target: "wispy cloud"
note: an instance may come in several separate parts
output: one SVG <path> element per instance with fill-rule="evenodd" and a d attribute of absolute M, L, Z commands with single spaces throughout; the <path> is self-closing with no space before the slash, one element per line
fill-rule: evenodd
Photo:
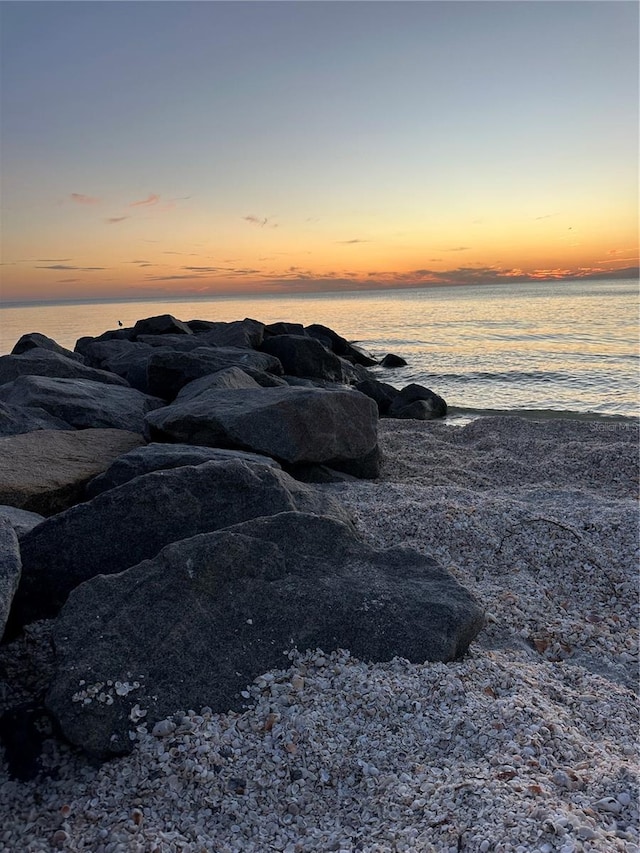
<path fill-rule="evenodd" d="M 261 218 L 251 214 L 241 218 L 250 224 L 263 228 L 264 227 L 276 228 L 279 227 L 277 223 L 275 223 L 271 217 L 263 217 Z"/>
<path fill-rule="evenodd" d="M 455 252 L 466 251 L 470 250 L 471 247 L 465 246 L 459 246 L 455 247 L 452 247 L 444 249 L 441 251 L 450 252 Z"/>
<path fill-rule="evenodd" d="M 94 205 L 100 203 L 100 199 L 93 197 L 80 193 L 71 193 L 69 196 L 70 199 L 76 203 L 86 205 Z"/>
<path fill-rule="evenodd" d="M 534 218 L 534 221 L 538 221 L 548 219 L 557 216 L 557 214 L 547 214 L 539 216 L 538 216 Z"/>
<path fill-rule="evenodd" d="M 49 258 L 43 259 L 34 259 L 39 263 L 64 263 L 73 260 L 69 258 L 61 258 L 63 259 L 57 258 L 53 259 Z"/>
<path fill-rule="evenodd" d="M 37 269 L 48 269 L 52 270 L 65 271 L 90 271 L 103 270 L 107 268 L 103 267 L 82 267 L 70 265 L 60 264 L 54 264 L 50 265 L 38 265 L 34 267 Z"/>
<path fill-rule="evenodd" d="M 160 196 L 152 192 L 146 199 L 135 201 L 129 204 L 130 207 L 147 206 L 151 206 L 157 204 L 160 200 Z"/>
<path fill-rule="evenodd" d="M 105 219 L 105 222 L 109 224 L 115 224 L 123 221 L 129 218 L 128 216 L 121 216 L 119 217 L 112 217 Z"/>
<path fill-rule="evenodd" d="M 370 240 L 364 239 L 355 238 L 357 239 L 352 239 L 346 240 L 334 241 L 338 244 L 352 245 L 353 244 L 367 243 L 374 242 Z"/>

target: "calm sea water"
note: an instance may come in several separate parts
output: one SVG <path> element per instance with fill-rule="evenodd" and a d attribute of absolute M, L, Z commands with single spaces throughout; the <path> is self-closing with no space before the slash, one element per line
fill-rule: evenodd
<path fill-rule="evenodd" d="M 168 312 L 183 320 L 204 319 L 228 321 L 250 317 L 268 323 L 278 321 L 326 324 L 350 340 L 356 340 L 378 357 L 393 351 L 408 360 L 408 366 L 394 371 L 375 368 L 380 378 L 398 387 L 417 381 L 445 397 L 457 422 L 491 411 L 524 414 L 535 411 L 536 416 L 639 416 L 639 295 L 637 281 L 582 282 L 505 284 L 317 295 L 276 296 L 188 301 L 140 301 L 7 307 L 0 314 L 0 354 L 8 353 L 22 333 L 39 331 L 71 349 L 82 335 L 96 335 L 121 323 L 128 327 L 140 318 Z"/>

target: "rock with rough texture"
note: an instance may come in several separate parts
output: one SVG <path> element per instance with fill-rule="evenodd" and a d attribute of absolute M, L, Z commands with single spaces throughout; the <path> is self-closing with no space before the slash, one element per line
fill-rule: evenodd
<path fill-rule="evenodd" d="M 207 344 L 222 347 L 259 348 L 264 338 L 264 324 L 253 319 L 245 318 L 245 320 L 229 322 L 211 322 L 208 329 L 198 334 L 198 338 Z"/>
<path fill-rule="evenodd" d="M 321 379 L 336 382 L 342 382 L 343 376 L 341 363 L 339 358 L 316 339 L 305 335 L 277 335 L 266 338 L 261 347 L 261 351 L 276 357 L 282 365 L 285 374 L 312 379 Z"/>
<path fill-rule="evenodd" d="M 177 402 L 182 402 L 196 398 L 204 392 L 210 390 L 253 389 L 261 387 L 258 382 L 238 367 L 233 366 L 216 372 L 192 381 L 183 387 L 175 398 Z"/>
<path fill-rule="evenodd" d="M 131 361 L 143 355 L 147 357 L 154 351 L 151 345 L 136 341 L 131 341 L 125 338 L 82 339 L 82 351 L 86 364 L 97 369 L 110 370 L 124 376 L 123 372 L 115 369 L 113 365 L 122 358 L 126 361 Z"/>
<path fill-rule="evenodd" d="M 0 639 L 2 639 L 13 599 L 19 583 L 21 572 L 21 564 L 19 544 L 17 535 L 12 525 L 0 516 Z"/>
<path fill-rule="evenodd" d="M 415 662 L 453 660 L 463 655 L 483 624 L 483 611 L 473 596 L 433 559 L 402 547 L 378 551 L 359 541 L 350 528 L 332 519 L 292 512 L 264 518 L 171 544 L 158 555 L 118 576 L 98 576 L 72 592 L 53 633 L 58 668 L 46 701 L 68 739 L 99 757 L 129 752 L 133 745 L 129 734 L 142 719 L 149 727 L 182 709 L 209 706 L 215 713 L 244 708 L 242 693 L 255 677 L 287 663 L 286 649 L 345 649 L 365 661 L 387 661 L 396 656 Z"/>
<path fill-rule="evenodd" d="M 355 388 L 359 391 L 372 399 L 376 402 L 380 416 L 386 416 L 393 401 L 399 393 L 398 389 L 387 383 L 381 382 L 372 378 L 355 383 Z"/>
<path fill-rule="evenodd" d="M 246 349 L 227 347 L 200 347 L 190 352 L 157 351 L 152 354 L 147 363 L 147 375 L 148 385 L 151 393 L 166 400 L 173 400 L 181 389 L 188 383 L 194 380 L 232 366 L 236 366 L 242 369 L 249 368 L 281 375 L 282 367 L 278 359 L 265 353 Z"/>
<path fill-rule="evenodd" d="M 276 461 L 267 456 L 235 450 L 180 444 L 152 443 L 134 449 L 118 457 L 105 472 L 94 478 L 86 487 L 86 496 L 90 499 L 107 490 L 121 485 L 139 476 L 155 471 L 175 468 L 188 465 L 197 465 L 211 461 L 229 461 L 234 459 L 252 464 L 263 465 L 275 468 L 281 468 Z"/>
<path fill-rule="evenodd" d="M 126 380 L 110 372 L 89 367 L 77 360 L 70 358 L 65 355 L 45 349 L 33 348 L 21 354 L 0 356 L 0 386 L 23 376 L 33 375 L 51 377 L 75 379 L 86 379 L 107 384 L 128 387 Z"/>
<path fill-rule="evenodd" d="M 388 412 L 388 417 L 428 420 L 447 416 L 447 405 L 444 399 L 429 389 L 417 384 L 412 384 L 402 389 L 394 398 L 389 407 Z"/>
<path fill-rule="evenodd" d="M 368 467 L 359 474 L 352 468 L 377 450 L 377 410 L 373 401 L 354 390 L 328 390 L 316 388 L 292 388 L 288 387 L 248 390 L 208 391 L 187 402 L 172 404 L 146 416 L 151 440 L 183 442 L 211 446 L 238 448 L 265 454 L 285 463 L 319 463 L 363 477 L 377 477 L 377 469 Z"/>
<path fill-rule="evenodd" d="M 59 512 L 84 499 L 84 491 L 87 483 L 105 470 L 120 455 L 144 443 L 141 434 L 115 429 L 90 429 L 77 431 L 44 430 L 0 438 L 0 503 L 48 516 Z"/>
<path fill-rule="evenodd" d="M 10 404 L 32 408 L 37 407 L 43 409 L 53 416 L 59 418 L 77 429 L 98 428 L 109 428 L 142 432 L 144 427 L 144 417 L 147 412 L 164 405 L 163 401 L 132 388 L 106 384 L 84 379 L 71 379 L 30 376 L 23 376 L 0 387 L 0 399 Z"/>
<path fill-rule="evenodd" d="M 279 335 L 300 335 L 304 336 L 306 333 L 303 325 L 298 323 L 280 322 L 265 325 L 265 337 L 269 337 Z"/>
<path fill-rule="evenodd" d="M 44 350 L 54 352 L 80 362 L 84 360 L 80 354 L 67 349 L 60 345 L 55 340 L 37 332 L 23 334 L 12 349 L 11 354 L 16 355 L 25 353 L 34 349 Z"/>
<path fill-rule="evenodd" d="M 408 365 L 407 362 L 404 358 L 392 353 L 388 353 L 380 362 L 380 366 L 386 368 L 396 368 Z"/>
<path fill-rule="evenodd" d="M 141 335 L 156 335 L 177 334 L 192 335 L 193 333 L 187 324 L 182 321 L 178 320 L 170 314 L 165 314 L 139 320 L 134 324 L 133 331 L 133 335 L 134 339 Z"/>
<path fill-rule="evenodd" d="M 304 328 L 306 334 L 319 340 L 323 343 L 337 355 L 355 364 L 363 366 L 371 366 L 376 364 L 375 360 L 369 357 L 359 349 L 355 347 L 343 337 L 330 328 L 320 324 L 313 324 Z"/>
<path fill-rule="evenodd" d="M 151 558 L 170 542 L 229 526 L 258 516 L 294 510 L 329 515 L 348 522 L 348 515 L 334 498 L 295 480 L 280 469 L 233 460 L 222 462 L 209 462 L 146 474 L 48 519 L 21 539 L 23 575 L 11 615 L 14 629 L 37 619 L 55 615 L 73 588 L 96 575 L 118 573 L 144 559 Z"/>
<path fill-rule="evenodd" d="M 43 521 L 45 517 L 41 514 L 21 509 L 8 505 L 0 505 L 0 522 L 5 522 L 11 525 L 19 537 L 31 530 Z"/>
<path fill-rule="evenodd" d="M 28 407 L 13 405 L 0 401 L 0 436 L 5 436 L 21 434 L 39 430 L 52 430 L 56 429 L 69 430 L 71 425 L 59 418 L 53 416 L 43 409 L 38 407 Z"/>

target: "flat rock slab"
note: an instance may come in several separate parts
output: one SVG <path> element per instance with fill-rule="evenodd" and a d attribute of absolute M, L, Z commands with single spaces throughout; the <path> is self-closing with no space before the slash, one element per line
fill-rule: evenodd
<path fill-rule="evenodd" d="M 154 471 L 170 469 L 188 465 L 197 465 L 210 461 L 229 461 L 234 459 L 252 464 L 264 465 L 276 468 L 281 468 L 276 461 L 266 456 L 239 451 L 182 444 L 152 443 L 134 449 L 117 458 L 104 473 L 99 475 L 87 485 L 86 494 L 90 499 L 107 490 L 121 485 L 137 477 Z"/>
<path fill-rule="evenodd" d="M 133 746 L 129 735 L 142 720 L 150 726 L 181 710 L 209 705 L 216 713 L 243 709 L 242 693 L 257 675 L 288 663 L 283 653 L 290 649 L 349 649 L 354 656 L 369 661 L 386 661 L 397 655 L 414 662 L 452 660 L 462 655 L 483 625 L 483 611 L 472 595 L 432 559 L 403 547 L 377 551 L 359 541 L 349 527 L 330 518 L 287 512 L 174 543 L 156 556 L 116 576 L 99 576 L 73 591 L 53 630 L 58 668 L 46 701 L 68 739 L 98 757 L 128 752 Z"/>
<path fill-rule="evenodd" d="M 211 390 L 183 403 L 176 402 L 148 415 L 147 420 L 151 439 L 245 449 L 268 455 L 288 464 L 307 463 L 323 463 L 341 470 L 341 463 L 362 460 L 377 449 L 377 408 L 373 400 L 356 391 L 290 387 L 222 391 Z M 359 475 L 376 477 L 376 470 Z"/>
<path fill-rule="evenodd" d="M 142 432 L 145 413 L 164 405 L 163 401 L 131 388 L 105 384 L 85 379 L 71 379 L 34 376 L 24 376 L 0 386 L 0 399 L 10 404 L 28 407 L 38 407 L 78 429 L 97 428 L 110 428 Z"/>
<path fill-rule="evenodd" d="M 106 470 L 116 457 L 145 443 L 140 434 L 116 429 L 90 429 L 77 431 L 44 430 L 0 438 L 0 503 L 48 516 L 66 509 L 84 498 L 85 485 L 96 476 Z"/>
<path fill-rule="evenodd" d="M 33 348 L 21 354 L 16 354 L 0 356 L 0 384 L 4 384 L 22 376 L 34 375 L 72 379 L 86 379 L 107 384 L 128 387 L 126 380 L 116 374 L 86 366 L 76 359 L 70 358 L 63 354 L 45 349 Z"/>
<path fill-rule="evenodd" d="M 232 460 L 223 462 L 212 462 L 147 473 L 48 519 L 21 539 L 23 574 L 11 617 L 13 627 L 18 629 L 28 622 L 55 615 L 76 586 L 100 573 L 109 574 L 120 572 L 143 560 L 154 556 L 168 543 L 261 516 L 293 510 L 333 516 L 349 523 L 349 516 L 336 499 L 310 486 L 300 483 L 279 469 Z"/>

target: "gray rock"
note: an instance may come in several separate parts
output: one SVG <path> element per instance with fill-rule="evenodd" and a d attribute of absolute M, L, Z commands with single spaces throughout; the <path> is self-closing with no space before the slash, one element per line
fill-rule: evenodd
<path fill-rule="evenodd" d="M 76 341 L 75 348 L 75 352 L 85 357 L 87 350 L 94 344 L 112 340 L 129 341 L 133 341 L 133 327 L 129 328 L 121 328 L 107 331 L 98 336 L 83 336 Z M 92 365 L 87 361 L 91 366 L 100 366 L 94 364 Z"/>
<path fill-rule="evenodd" d="M 210 461 L 229 461 L 234 459 L 251 464 L 260 464 L 275 468 L 281 468 L 276 461 L 266 456 L 235 450 L 180 444 L 152 443 L 136 448 L 118 457 L 103 474 L 98 475 L 86 486 L 86 496 L 90 499 L 107 490 L 121 485 L 139 476 L 155 471 L 175 468 L 187 465 L 197 465 Z"/>
<path fill-rule="evenodd" d="M 3 635 L 13 599 L 19 583 L 21 572 L 21 562 L 18 538 L 12 525 L 0 516 L 0 640 Z"/>
<path fill-rule="evenodd" d="M 29 350 L 22 354 L 0 356 L 0 385 L 14 380 L 22 376 L 32 375 L 76 379 L 86 379 L 107 384 L 128 387 L 126 380 L 110 372 L 89 367 L 77 360 L 49 350 L 36 348 Z"/>
<path fill-rule="evenodd" d="M 270 372 L 278 375 L 282 374 L 282 367 L 278 359 L 268 354 L 246 349 L 226 347 L 201 347 L 189 352 L 155 351 L 147 362 L 147 375 L 148 385 L 151 393 L 166 400 L 172 400 L 187 383 L 202 377 L 232 366 Z"/>
<path fill-rule="evenodd" d="M 398 389 L 391 385 L 372 378 L 368 378 L 355 384 L 356 389 L 372 399 L 376 402 L 380 416 L 387 416 L 392 402 L 399 393 Z"/>
<path fill-rule="evenodd" d="M 116 458 L 143 443 L 142 435 L 126 431 L 110 429 L 90 429 L 77 431 L 60 431 L 44 430 L 0 438 L 0 503 L 48 516 L 61 511 L 84 499 L 86 484 L 100 473 L 104 472 Z"/>
<path fill-rule="evenodd" d="M 45 517 L 37 513 L 21 509 L 8 505 L 0 505 L 0 522 L 5 522 L 11 525 L 19 537 L 31 530 L 37 525 L 43 521 Z"/>
<path fill-rule="evenodd" d="M 365 367 L 375 365 L 376 361 L 367 355 L 360 349 L 354 346 L 344 338 L 328 327 L 318 324 L 313 324 L 304 328 L 306 334 L 319 340 L 331 349 L 335 354 L 344 358 L 351 362 Z"/>
<path fill-rule="evenodd" d="M 52 339 L 37 332 L 23 334 L 12 349 L 12 355 L 21 354 L 36 349 L 51 351 L 65 356 L 76 361 L 83 362 L 83 356 L 65 348 Z"/>
<path fill-rule="evenodd" d="M 0 386 L 0 399 L 7 403 L 30 408 L 37 407 L 66 422 L 77 429 L 96 428 L 111 428 L 142 432 L 144 427 L 144 417 L 146 413 L 163 405 L 163 401 L 132 388 L 106 384 L 84 379 L 71 379 L 30 376 L 24 376 Z"/>
<path fill-rule="evenodd" d="M 407 418 L 423 420 L 428 420 L 447 416 L 447 405 L 444 399 L 429 389 L 417 384 L 412 384 L 402 389 L 393 399 L 388 410 L 388 416 L 395 418 Z"/>
<path fill-rule="evenodd" d="M 151 440 L 182 442 L 210 446 L 238 448 L 265 454 L 285 463 L 323 463 L 339 470 L 346 470 L 344 466 L 365 459 L 377 449 L 377 408 L 372 400 L 354 390 L 333 391 L 315 388 L 261 388 L 253 390 L 208 391 L 189 401 L 170 405 L 148 415 L 147 423 Z M 378 476 L 368 468 L 361 476 Z"/>
<path fill-rule="evenodd" d="M 226 322 L 211 322 L 207 330 L 198 335 L 199 339 L 210 345 L 225 347 L 259 348 L 264 338 L 264 324 L 252 319 L 246 318 L 242 321 Z"/>
<path fill-rule="evenodd" d="M 304 335 L 278 335 L 265 338 L 260 350 L 276 357 L 281 363 L 285 374 L 312 379 L 321 379 L 336 382 L 343 382 L 342 366 L 339 358 L 314 338 Z"/>
<path fill-rule="evenodd" d="M 72 427 L 67 422 L 53 416 L 43 409 L 38 407 L 26 407 L 8 404 L 0 400 L 0 436 L 5 436 L 21 434 L 39 430 L 52 430 L 57 429 L 68 430 Z"/>
<path fill-rule="evenodd" d="M 179 711 L 209 705 L 215 712 L 240 711 L 245 705 L 241 692 L 261 673 L 290 663 L 282 653 L 289 649 L 348 649 L 355 657 L 369 661 L 388 661 L 396 655 L 414 662 L 453 660 L 463 655 L 483 624 L 483 611 L 472 595 L 432 559 L 404 547 L 377 551 L 359 541 L 349 527 L 331 519 L 292 512 L 255 520 L 172 544 L 155 557 L 116 576 L 98 576 L 73 591 L 54 628 L 57 669 L 46 701 L 68 739 L 100 757 L 130 752 L 137 709 L 147 711 L 144 720 L 149 727 Z"/>
<path fill-rule="evenodd" d="M 140 335 L 149 334 L 155 335 L 178 334 L 192 335 L 193 333 L 187 324 L 182 321 L 178 320 L 170 314 L 165 314 L 139 320 L 135 324 L 133 328 L 133 337 L 136 338 Z"/>
<path fill-rule="evenodd" d="M 396 368 L 408 365 L 407 362 L 404 358 L 392 353 L 388 353 L 380 362 L 380 366 L 386 368 Z"/>
<path fill-rule="evenodd" d="M 254 389 L 262 386 L 240 368 L 233 366 L 190 382 L 181 389 L 176 398 L 175 402 L 183 402 L 194 399 L 204 392 L 209 390 Z"/>
<path fill-rule="evenodd" d="M 170 542 L 211 531 L 263 515 L 293 510 L 330 515 L 346 521 L 348 514 L 334 498 L 293 479 L 282 470 L 232 460 L 223 462 L 208 462 L 145 474 L 46 520 L 21 539 L 23 574 L 11 617 L 14 629 L 37 619 L 55 615 L 73 588 L 98 574 L 118 573 L 144 559 L 151 558 Z"/>
<path fill-rule="evenodd" d="M 298 323 L 276 322 L 265 326 L 265 337 L 270 337 L 278 335 L 306 335 L 306 333 L 303 325 Z"/>

